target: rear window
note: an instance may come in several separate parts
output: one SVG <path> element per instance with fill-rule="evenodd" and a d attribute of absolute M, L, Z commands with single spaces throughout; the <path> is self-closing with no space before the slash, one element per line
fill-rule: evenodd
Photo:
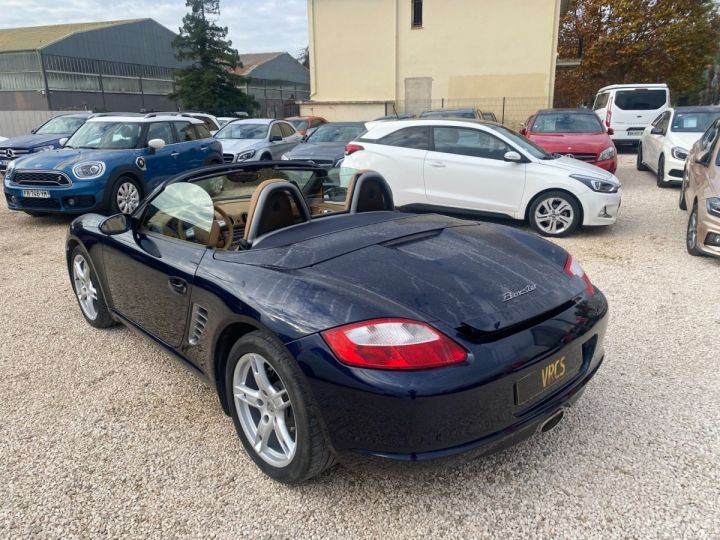
<path fill-rule="evenodd" d="M 593 113 L 567 113 L 557 112 L 555 113 L 545 113 L 538 115 L 530 129 L 532 133 L 600 133 L 604 131 L 602 126 L 597 116 Z"/>
<path fill-rule="evenodd" d="M 401 129 L 385 136 L 377 141 L 377 143 L 393 146 L 422 150 L 429 150 L 429 128 L 419 126 Z"/>
<path fill-rule="evenodd" d="M 619 109 L 626 110 L 656 110 L 664 106 L 667 100 L 667 91 L 663 89 L 652 90 L 646 89 L 639 89 L 635 90 L 628 90 L 618 91 L 615 96 L 615 104 Z"/>

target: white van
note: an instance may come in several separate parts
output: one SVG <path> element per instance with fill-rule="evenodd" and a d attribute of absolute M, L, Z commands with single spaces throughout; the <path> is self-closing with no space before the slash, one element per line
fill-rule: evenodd
<path fill-rule="evenodd" d="M 670 105 L 670 94 L 667 85 L 663 84 L 622 84 L 607 86 L 599 90 L 595 98 L 593 109 L 600 119 L 607 127 L 612 140 L 617 144 L 630 143 L 638 143 L 646 126 L 650 125 L 652 121 Z"/>

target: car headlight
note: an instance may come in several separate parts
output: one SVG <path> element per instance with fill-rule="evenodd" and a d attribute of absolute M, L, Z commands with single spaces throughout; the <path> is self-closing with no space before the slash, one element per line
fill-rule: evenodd
<path fill-rule="evenodd" d="M 611 158 L 616 154 L 616 150 L 614 146 L 610 146 L 602 151 L 599 155 L 598 160 L 601 161 L 607 160 Z"/>
<path fill-rule="evenodd" d="M 621 188 L 621 184 L 605 179 L 579 174 L 573 174 L 569 176 L 583 183 L 594 191 L 604 193 L 615 193 Z"/>
<path fill-rule="evenodd" d="M 281 160 L 290 160 L 290 159 L 287 154 L 283 154 L 281 157 Z"/>
<path fill-rule="evenodd" d="M 672 157 L 679 160 L 684 161 L 686 160 L 689 152 L 685 149 L 681 147 L 673 147 L 671 151 L 671 153 Z"/>
<path fill-rule="evenodd" d="M 72 171 L 76 178 L 84 180 L 94 179 L 100 177 L 105 171 L 105 164 L 100 161 L 89 161 L 85 162 L 79 163 L 73 167 Z"/>
<path fill-rule="evenodd" d="M 38 152 L 49 151 L 54 149 L 55 148 L 54 145 L 47 145 L 43 146 L 37 147 L 33 149 L 33 152 L 37 153 Z"/>
<path fill-rule="evenodd" d="M 251 150 L 245 152 L 238 155 L 236 161 L 243 161 L 251 158 L 255 155 L 256 151 L 255 150 Z"/>
<path fill-rule="evenodd" d="M 7 163 L 7 165 L 5 173 L 5 177 L 8 178 L 13 172 L 16 166 L 16 161 L 12 160 Z"/>
<path fill-rule="evenodd" d="M 708 213 L 714 216 L 720 217 L 720 198 L 709 198 L 706 202 L 706 206 Z"/>

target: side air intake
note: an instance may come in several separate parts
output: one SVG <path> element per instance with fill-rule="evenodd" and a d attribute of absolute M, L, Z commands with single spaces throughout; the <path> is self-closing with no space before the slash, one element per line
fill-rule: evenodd
<path fill-rule="evenodd" d="M 195 345 L 200 341 L 204 334 L 208 320 L 208 313 L 206 309 L 198 304 L 194 304 L 192 314 L 192 318 L 190 328 L 190 332 L 189 341 L 190 345 Z"/>

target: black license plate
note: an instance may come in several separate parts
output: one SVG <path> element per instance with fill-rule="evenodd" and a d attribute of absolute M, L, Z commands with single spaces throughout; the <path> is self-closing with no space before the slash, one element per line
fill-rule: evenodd
<path fill-rule="evenodd" d="M 576 354 L 561 356 L 553 359 L 543 364 L 538 368 L 518 380 L 515 385 L 515 396 L 517 405 L 521 405 L 555 388 L 557 388 L 570 379 L 579 372 L 582 364 L 582 355 L 575 353 Z"/>

